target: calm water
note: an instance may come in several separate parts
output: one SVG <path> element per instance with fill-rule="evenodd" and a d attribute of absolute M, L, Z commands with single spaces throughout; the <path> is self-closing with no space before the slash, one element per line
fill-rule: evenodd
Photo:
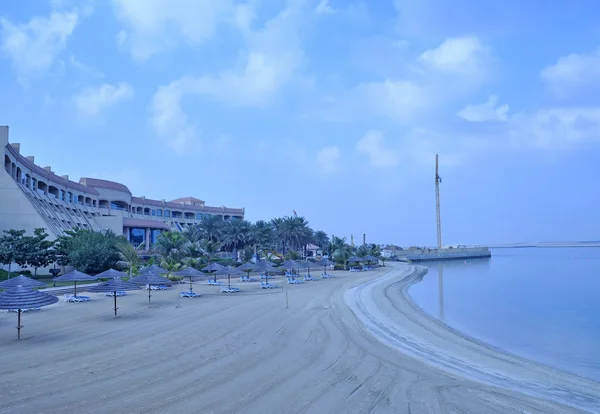
<path fill-rule="evenodd" d="M 600 381 L 600 248 L 518 248 L 514 249 L 493 249 L 491 259 L 426 263 L 430 270 L 423 280 L 410 288 L 409 293 L 424 310 L 448 324 L 472 336 L 510 352 L 573 372 Z"/>

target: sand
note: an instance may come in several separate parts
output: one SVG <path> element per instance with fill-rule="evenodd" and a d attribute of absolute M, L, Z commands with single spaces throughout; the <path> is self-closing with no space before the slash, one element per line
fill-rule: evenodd
<path fill-rule="evenodd" d="M 148 307 L 146 292 L 138 291 L 118 300 L 119 317 L 112 316 L 112 299 L 92 293 L 93 302 L 73 304 L 63 302 L 23 316 L 22 340 L 16 341 L 16 314 L 0 313 L 0 413 L 44 413 L 67 412 L 106 413 L 188 413 L 435 413 L 458 412 L 485 413 L 521 412 L 526 413 L 583 412 L 567 405 L 595 408 L 590 401 L 575 396 L 600 399 L 598 384 L 504 354 L 465 338 L 423 314 L 405 295 L 406 288 L 418 278 L 419 268 L 396 264 L 371 272 L 357 273 L 337 272 L 338 278 L 285 287 L 289 303 L 287 308 L 285 291 L 260 291 L 257 285 L 239 284 L 245 292 L 229 296 L 218 293 L 218 287 L 200 286 L 201 298 L 180 300 L 176 289 L 153 293 L 153 305 Z M 382 323 L 374 326 L 372 317 L 380 316 Z"/>

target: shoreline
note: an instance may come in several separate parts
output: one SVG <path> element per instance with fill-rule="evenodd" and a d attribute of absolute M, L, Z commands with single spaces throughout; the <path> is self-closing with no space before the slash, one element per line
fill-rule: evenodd
<path fill-rule="evenodd" d="M 593 412 L 599 412 L 597 403 L 600 399 L 600 383 L 507 352 L 491 344 L 486 343 L 457 330 L 425 312 L 408 293 L 410 287 L 421 280 L 428 271 L 424 266 L 398 265 L 399 272 L 394 272 L 350 289 L 343 294 L 345 302 L 367 330 L 379 341 L 390 348 L 421 361 L 452 376 L 507 390 Z"/>

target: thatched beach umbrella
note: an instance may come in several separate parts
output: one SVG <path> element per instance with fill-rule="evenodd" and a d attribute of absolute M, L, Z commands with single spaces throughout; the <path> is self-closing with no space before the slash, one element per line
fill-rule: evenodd
<path fill-rule="evenodd" d="M 23 275 L 19 275 L 15 277 L 1 282 L 0 283 L 0 289 L 9 289 L 21 285 L 21 286 L 33 288 L 38 287 L 48 287 L 45 283 L 39 281 L 28 277 Z"/>
<path fill-rule="evenodd" d="M 299 263 L 301 269 L 307 269 L 308 275 L 309 277 L 310 275 L 310 269 L 313 268 L 313 269 L 316 268 L 321 267 L 315 263 L 308 260 L 304 261 Z"/>
<path fill-rule="evenodd" d="M 265 281 L 268 282 L 269 272 L 275 272 L 279 270 L 280 269 L 275 268 L 271 263 L 273 262 L 265 261 L 258 261 L 254 266 L 253 270 L 260 273 L 264 273 L 265 275 Z"/>
<path fill-rule="evenodd" d="M 95 281 L 98 279 L 94 276 L 92 276 L 82 272 L 76 271 L 78 270 L 74 270 L 70 272 L 55 278 L 52 280 L 59 282 L 63 282 L 67 281 L 70 282 L 74 282 L 74 296 L 77 297 L 77 281 Z"/>
<path fill-rule="evenodd" d="M 112 292 L 114 299 L 114 315 L 117 316 L 117 291 L 124 291 L 137 290 L 141 288 L 136 285 L 118 278 L 114 278 L 106 282 L 101 283 L 88 289 L 91 292 Z"/>
<path fill-rule="evenodd" d="M 204 274 L 196 269 L 192 267 L 188 267 L 184 269 L 177 272 L 173 273 L 174 276 L 187 277 L 189 278 L 190 284 L 190 293 L 193 293 L 193 288 L 192 283 L 194 278 L 199 278 L 204 276 Z"/>
<path fill-rule="evenodd" d="M 17 311 L 18 315 L 18 323 L 17 327 L 18 331 L 18 339 L 20 339 L 21 321 L 21 312 L 25 309 L 33 309 L 38 308 L 56 303 L 59 299 L 57 297 L 26 287 L 20 285 L 15 287 L 14 287 L 0 293 L 0 309 Z"/>
<path fill-rule="evenodd" d="M 120 278 L 129 276 L 129 274 L 125 272 L 119 271 L 111 268 L 101 273 L 96 275 L 95 277 L 99 279 L 109 279 Z"/>
<path fill-rule="evenodd" d="M 294 269 L 298 269 L 300 268 L 300 264 L 297 261 L 293 260 L 288 260 L 284 262 L 283 262 L 280 267 L 284 269 L 290 269 L 290 270 Z"/>
<path fill-rule="evenodd" d="M 152 273 L 161 274 L 169 273 L 169 271 L 157 265 L 153 265 L 146 267 L 142 268 L 139 272 L 140 275 L 150 272 Z"/>
<path fill-rule="evenodd" d="M 348 259 L 348 263 L 358 263 L 362 261 L 363 261 L 363 259 L 359 257 L 355 256 L 353 256 Z"/>
<path fill-rule="evenodd" d="M 214 262 L 203 268 L 202 267 L 202 271 L 209 272 L 215 272 L 223 269 L 226 267 L 217 263 Z M 214 280 L 216 283 L 216 272 L 215 274 Z"/>
<path fill-rule="evenodd" d="M 378 263 L 379 259 L 376 257 L 372 255 L 368 255 L 364 257 L 364 260 L 370 263 L 370 262 L 374 262 Z"/>
<path fill-rule="evenodd" d="M 237 268 L 230 266 L 226 266 L 228 267 L 224 267 L 220 270 L 218 270 L 214 273 L 222 275 L 228 274 L 228 287 L 231 288 L 231 275 L 238 275 L 244 272 L 238 268 Z"/>
<path fill-rule="evenodd" d="M 256 265 L 250 262 L 246 262 L 236 268 L 247 273 L 248 278 L 249 278 L 250 272 L 254 270 L 255 266 Z"/>
<path fill-rule="evenodd" d="M 152 271 L 148 271 L 144 273 L 131 279 L 129 282 L 144 285 L 148 285 L 148 293 L 149 305 L 151 301 L 151 286 L 158 285 L 169 284 L 171 280 L 161 277 L 159 274 Z"/>

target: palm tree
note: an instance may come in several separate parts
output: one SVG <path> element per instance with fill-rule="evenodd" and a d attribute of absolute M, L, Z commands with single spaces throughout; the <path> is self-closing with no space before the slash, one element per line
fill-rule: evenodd
<path fill-rule="evenodd" d="M 258 220 L 251 228 L 251 235 L 256 251 L 262 251 L 270 248 L 274 241 L 274 232 L 273 225 L 269 222 Z"/>
<path fill-rule="evenodd" d="M 284 226 L 285 218 L 275 218 L 270 221 L 270 223 L 273 229 L 275 242 L 279 246 L 281 246 L 282 253 L 285 255 L 286 247 L 286 239 L 284 234 L 284 230 L 285 224 Z"/>
<path fill-rule="evenodd" d="M 204 255 L 207 259 L 207 264 L 210 264 L 212 259 L 221 251 L 222 245 L 220 242 L 216 242 L 209 240 L 203 240 L 201 243 L 202 250 L 203 248 Z"/>
<path fill-rule="evenodd" d="M 116 246 L 119 257 L 119 261 L 117 262 L 117 266 L 128 269 L 130 279 L 132 276 L 135 268 L 141 261 L 139 255 L 139 251 L 146 247 L 144 244 L 140 244 L 137 248 L 130 243 L 126 241 L 119 243 Z"/>
<path fill-rule="evenodd" d="M 251 231 L 251 227 L 249 222 L 245 220 L 232 220 L 224 223 L 223 231 L 223 238 L 224 246 L 230 249 L 234 252 L 234 256 L 237 261 L 238 258 L 238 250 L 244 248 L 244 246 L 250 242 Z"/>
<path fill-rule="evenodd" d="M 185 229 L 183 233 L 183 235 L 187 238 L 190 243 L 196 243 L 202 240 L 204 235 L 204 232 L 202 227 L 198 224 L 193 224 Z"/>
<path fill-rule="evenodd" d="M 285 242 L 289 244 L 290 247 L 297 250 L 303 247 L 305 251 L 305 246 L 312 241 L 313 230 L 309 228 L 309 222 L 303 217 L 284 217 L 280 232 L 281 236 Z"/>
<path fill-rule="evenodd" d="M 328 246 L 330 241 L 328 236 L 326 232 L 322 231 L 316 231 L 313 236 L 314 242 L 317 246 L 323 250 L 326 250 Z"/>
<path fill-rule="evenodd" d="M 356 254 L 359 257 L 364 257 L 370 254 L 370 249 L 369 247 L 365 245 L 362 245 L 357 249 Z"/>
<path fill-rule="evenodd" d="M 347 267 L 347 263 L 352 254 L 350 246 L 347 245 L 334 251 L 333 255 L 334 261 L 338 263 L 342 263 L 345 271 Z"/>
<path fill-rule="evenodd" d="M 183 259 L 186 255 L 187 251 L 186 250 L 190 243 L 182 233 L 176 232 L 163 232 L 158 237 L 154 247 L 157 252 L 162 256 L 163 260 L 170 259 L 176 261 Z"/>
<path fill-rule="evenodd" d="M 221 216 L 213 215 L 203 215 L 201 221 L 198 226 L 200 227 L 200 231 L 202 234 L 202 238 L 216 242 L 221 240 L 223 226 L 225 222 L 222 220 Z"/>

